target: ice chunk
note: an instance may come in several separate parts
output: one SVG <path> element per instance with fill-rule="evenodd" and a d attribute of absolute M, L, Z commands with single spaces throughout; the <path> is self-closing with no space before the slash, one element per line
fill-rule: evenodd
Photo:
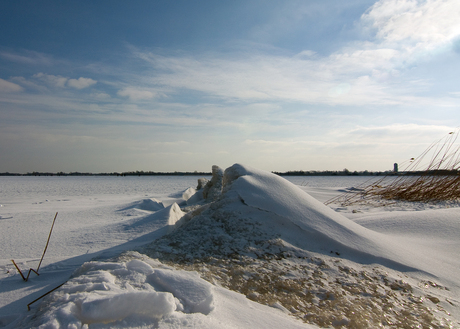
<path fill-rule="evenodd" d="M 213 309 L 213 300 L 212 285 L 199 277 L 198 273 L 194 272 L 181 272 L 170 270 L 155 270 L 154 273 L 147 277 L 147 281 L 153 285 L 161 287 L 162 289 L 170 292 L 183 303 L 186 312 L 195 313 L 202 313 L 206 315 L 210 313 Z"/>
<path fill-rule="evenodd" d="M 198 180 L 198 184 L 196 188 L 196 190 L 199 190 L 205 187 L 209 180 L 205 178 L 199 178 Z"/>
<path fill-rule="evenodd" d="M 108 323 L 123 319 L 133 314 L 140 314 L 154 318 L 160 318 L 175 311 L 176 307 L 174 298 L 172 294 L 165 292 L 143 291 L 137 291 L 111 295 L 96 299 L 84 301 L 81 306 L 81 321 L 86 324 L 97 323 Z"/>
<path fill-rule="evenodd" d="M 126 264 L 126 266 L 128 270 L 138 272 L 147 275 L 149 275 L 153 273 L 153 268 L 148 264 L 142 261 L 137 259 L 133 259 Z"/>
<path fill-rule="evenodd" d="M 223 174 L 224 174 L 223 170 L 219 167 L 213 164 L 212 169 L 212 178 L 206 185 L 203 190 L 203 197 L 208 201 L 213 201 L 215 200 L 221 195 L 222 191 L 222 186 Z"/>

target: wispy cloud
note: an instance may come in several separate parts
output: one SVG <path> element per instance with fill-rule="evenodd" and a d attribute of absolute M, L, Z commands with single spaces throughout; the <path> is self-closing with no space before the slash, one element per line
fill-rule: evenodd
<path fill-rule="evenodd" d="M 0 53 L 0 57 L 9 61 L 14 62 L 21 64 L 34 65 L 41 65 L 50 66 L 56 62 L 51 56 L 39 52 L 27 50 L 22 53 L 24 54 L 13 53 L 15 52 L 1 51 Z"/>
<path fill-rule="evenodd" d="M 350 42 L 348 46 L 327 56 L 318 56 L 308 49 L 293 55 L 277 55 L 246 51 L 236 58 L 216 53 L 197 56 L 187 55 L 165 56 L 152 52 L 137 50 L 133 54 L 150 64 L 152 70 L 147 73 L 151 78 L 147 81 L 153 85 L 173 88 L 195 90 L 226 100 L 262 101 L 271 100 L 295 101 L 312 104 L 318 103 L 332 105 L 409 104 L 426 104 L 426 98 L 415 94 L 426 87 L 410 81 L 401 80 L 401 76 L 408 68 L 421 59 L 427 60 L 426 55 L 435 56 L 440 52 L 447 51 L 454 41 L 460 34 L 460 3 L 454 0 L 436 1 L 381 0 L 376 3 L 363 15 L 358 23 L 362 30 L 371 30 L 372 34 L 370 40 Z M 456 105 L 451 101 L 450 106 Z"/>
<path fill-rule="evenodd" d="M 0 78 L 0 93 L 12 93 L 19 92 L 23 91 L 23 88 L 19 85 L 5 80 Z"/>
<path fill-rule="evenodd" d="M 66 77 L 60 75 L 56 75 L 46 74 L 41 72 L 34 74 L 31 78 L 19 77 L 12 77 L 11 80 L 29 89 L 36 90 L 44 92 L 50 88 L 53 89 L 64 89 L 70 87 L 78 90 L 86 88 L 94 85 L 98 82 L 90 78 L 81 77 L 77 79 Z"/>
<path fill-rule="evenodd" d="M 359 126 L 348 132 L 351 135 L 359 136 L 361 138 L 374 136 L 373 137 L 378 136 L 382 138 L 389 139 L 395 141 L 402 138 L 408 138 L 412 139 L 416 138 L 419 142 L 421 138 L 425 141 L 434 141 L 432 137 L 440 137 L 447 134 L 453 130 L 453 127 L 437 125 L 401 124 L 391 124 L 393 125 L 379 126 L 369 126 L 365 127 Z"/>

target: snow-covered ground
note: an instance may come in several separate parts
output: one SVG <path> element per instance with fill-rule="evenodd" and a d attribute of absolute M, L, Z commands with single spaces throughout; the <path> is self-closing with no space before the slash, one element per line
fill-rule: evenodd
<path fill-rule="evenodd" d="M 328 327 L 372 328 L 376 327 L 409 328 L 415 327 L 460 328 L 460 209 L 457 204 L 396 203 L 390 206 L 376 208 L 369 204 L 344 207 L 336 203 L 326 206 L 322 203 L 364 181 L 362 177 L 290 177 L 286 179 L 247 166 L 235 165 L 225 171 L 213 166 L 213 178 L 203 182 L 204 188 L 197 190 L 197 177 L 0 177 L 0 327 L 5 328 L 222 328 L 307 328 Z M 56 222 L 38 277 L 33 272 L 25 283 L 10 260 L 15 261 L 23 272 L 37 268 L 56 212 Z M 60 288 L 31 304 L 36 299 L 61 284 Z"/>

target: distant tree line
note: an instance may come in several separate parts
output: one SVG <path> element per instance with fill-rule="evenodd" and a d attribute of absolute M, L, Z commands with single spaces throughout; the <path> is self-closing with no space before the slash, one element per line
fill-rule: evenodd
<path fill-rule="evenodd" d="M 329 170 L 323 171 L 302 171 L 302 170 L 282 172 L 272 172 L 281 176 L 381 176 L 395 174 L 393 171 L 367 171 L 369 170 L 361 171 L 351 171 L 346 168 L 340 171 L 333 171 Z"/>
<path fill-rule="evenodd" d="M 423 175 L 434 176 L 445 176 L 460 175 L 460 170 L 456 169 L 452 170 L 446 170 L 442 169 L 436 170 L 414 171 L 401 171 L 397 172 L 388 170 L 389 171 L 367 171 L 369 170 L 361 171 L 350 171 L 347 169 L 340 171 L 306 171 L 298 170 L 300 171 L 277 172 L 272 172 L 281 176 L 391 176 L 389 175 L 398 176 L 402 176 L 406 175 L 411 176 L 419 176 Z"/>
<path fill-rule="evenodd" d="M 448 176 L 453 175 L 460 175 L 460 170 L 439 170 L 417 171 L 400 172 L 388 171 L 370 171 L 366 170 L 362 171 L 351 171 L 346 168 L 340 171 L 332 171 L 328 170 L 324 171 L 305 171 L 301 170 L 282 172 L 273 171 L 272 173 L 282 176 L 377 176 L 400 175 L 444 175 Z M 180 172 L 176 171 L 172 172 L 137 171 L 104 173 L 92 173 L 72 172 L 68 173 L 62 172 L 53 173 L 47 172 L 37 172 L 33 171 L 25 174 L 4 172 L 0 174 L 0 176 L 123 176 L 201 176 L 211 176 L 212 172 L 200 172 L 196 171 L 192 172 Z"/>
<path fill-rule="evenodd" d="M 49 172 L 37 172 L 29 172 L 25 174 L 4 172 L 5 173 L 0 173 L 0 176 L 209 176 L 213 174 L 210 172 L 200 172 L 196 171 L 192 172 L 177 172 L 179 171 L 171 172 L 165 172 L 143 171 L 117 172 L 107 173 L 92 173 L 72 172 L 68 173 L 62 172 L 53 173 Z"/>

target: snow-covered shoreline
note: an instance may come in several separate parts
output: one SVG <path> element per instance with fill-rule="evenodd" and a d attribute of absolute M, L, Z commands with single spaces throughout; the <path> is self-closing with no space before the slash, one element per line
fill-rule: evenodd
<path fill-rule="evenodd" d="M 90 328 L 127 327 L 133 328 L 214 327 L 265 327 L 283 323 L 284 327 L 314 327 L 318 325 L 351 326 L 362 320 L 370 326 L 378 322 L 387 327 L 396 327 L 399 316 L 413 310 L 407 320 L 444 326 L 459 326 L 459 306 L 460 284 L 457 273 L 460 268 L 459 216 L 460 208 L 427 207 L 418 206 L 415 210 L 405 205 L 391 209 L 373 209 L 366 207 L 343 208 L 338 205 L 325 206 L 321 203 L 336 195 L 340 187 L 296 186 L 275 175 L 236 164 L 224 173 L 224 194 L 209 192 L 207 201 L 193 195 L 194 189 L 183 194 L 187 187 L 196 187 L 196 179 L 158 187 L 125 187 L 126 194 L 104 186 L 94 194 L 81 191 L 72 196 L 38 191 L 23 195 L 0 195 L 0 223 L 3 245 L 0 261 L 0 326 L 5 328 L 40 326 L 55 328 L 88 324 Z M 58 206 L 62 208 L 39 276 L 23 283 L 9 259 L 14 258 L 22 269 L 35 266 L 41 254 L 52 217 Z M 266 292 L 263 287 L 271 284 L 257 275 L 261 270 L 276 275 L 276 282 L 295 282 L 304 295 L 290 294 L 292 306 L 281 293 L 287 287 Z M 73 272 L 73 277 L 60 289 L 34 304 L 30 312 L 25 311 L 27 303 L 54 287 L 68 280 Z M 121 311 L 113 313 L 107 311 L 119 307 Z M 251 287 L 245 284 L 251 280 L 255 281 Z M 314 200 L 306 191 L 321 201 Z M 198 275 L 184 270 L 195 270 Z"/>

